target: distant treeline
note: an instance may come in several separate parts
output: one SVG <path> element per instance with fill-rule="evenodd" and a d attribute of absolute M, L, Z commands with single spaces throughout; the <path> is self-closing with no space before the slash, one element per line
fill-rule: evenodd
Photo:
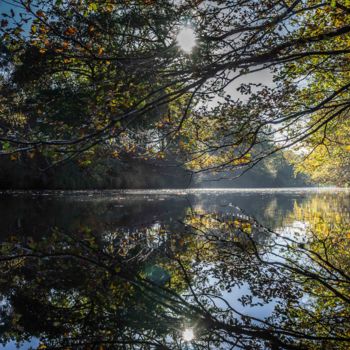
<path fill-rule="evenodd" d="M 44 164 L 40 166 L 36 163 L 29 161 L 12 161 L 8 159 L 0 158 L 0 185 L 1 189 L 70 189 L 74 190 L 81 189 L 115 189 L 138 188 L 151 188 L 184 187 L 188 185 L 190 180 L 189 173 L 184 170 L 179 166 L 165 161 L 161 162 L 150 162 L 139 160 L 135 160 L 121 161 L 117 159 L 109 158 L 96 160 L 87 166 L 81 166 L 76 162 L 70 162 L 44 170 Z"/>
<path fill-rule="evenodd" d="M 217 174 L 209 173 L 204 173 L 200 175 L 196 182 L 198 187 L 235 187 L 239 188 L 280 187 L 299 187 L 310 186 L 313 184 L 307 176 L 299 173 L 295 174 L 294 168 L 287 160 L 282 153 L 265 159 L 246 172 L 240 175 L 227 172 Z"/>
<path fill-rule="evenodd" d="M 150 188 L 217 187 L 275 187 L 304 186 L 308 183 L 305 177 L 300 175 L 294 177 L 293 168 L 281 155 L 263 161 L 243 175 L 237 178 L 237 174 L 227 172 L 217 174 L 205 172 L 192 175 L 180 164 L 169 160 L 149 160 L 104 158 L 96 159 L 88 165 L 83 165 L 73 161 L 43 170 L 47 165 L 44 159 L 38 159 L 34 161 L 25 157 L 15 161 L 4 157 L 0 158 L 0 189 L 7 189 L 105 189 Z"/>

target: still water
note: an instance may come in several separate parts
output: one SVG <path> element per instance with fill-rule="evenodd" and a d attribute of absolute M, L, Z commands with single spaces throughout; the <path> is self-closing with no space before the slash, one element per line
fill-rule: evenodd
<path fill-rule="evenodd" d="M 13 192 L 0 194 L 1 235 L 0 260 L 0 336 L 4 349 L 15 349 L 17 345 L 24 349 L 304 349 L 348 349 L 350 344 L 350 194 L 347 190 L 333 188 L 329 189 L 241 190 L 188 190 L 81 192 Z"/>

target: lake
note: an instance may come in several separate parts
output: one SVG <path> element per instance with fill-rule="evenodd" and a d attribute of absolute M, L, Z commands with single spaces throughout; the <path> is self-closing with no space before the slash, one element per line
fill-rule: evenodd
<path fill-rule="evenodd" d="M 4 350 L 15 349 L 17 345 L 24 349 L 321 349 L 349 349 L 350 338 L 350 191 L 338 188 L 297 189 L 248 189 L 172 190 L 5 192 L 0 193 L 0 208 L 1 218 L 0 333 Z"/>

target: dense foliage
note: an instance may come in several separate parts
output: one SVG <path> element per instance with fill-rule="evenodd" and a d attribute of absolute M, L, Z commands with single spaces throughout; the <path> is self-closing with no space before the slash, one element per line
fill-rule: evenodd
<path fill-rule="evenodd" d="M 137 158 L 152 159 L 175 158 L 189 169 L 195 171 L 250 167 L 268 155 L 308 140 L 312 149 L 319 143 L 327 144 L 318 134 L 327 128 L 329 134 L 343 126 L 348 114 L 349 12 L 347 1 L 279 1 L 275 0 L 253 1 L 123 1 L 117 2 L 89 1 L 18 0 L 5 7 L 1 22 L 1 79 L 0 92 L 2 154 L 15 160 L 19 157 L 46 159 L 43 168 L 77 157 L 84 166 L 93 160 L 99 147 L 118 159 L 123 154 Z M 186 53 L 177 45 L 176 34 L 185 26 L 192 27 L 198 40 L 191 53 Z M 272 79 L 274 83 L 251 82 L 259 72 Z"/>
<path fill-rule="evenodd" d="M 306 129 L 312 131 L 316 125 L 318 130 L 300 144 L 295 162 L 297 171 L 308 173 L 316 182 L 333 183 L 340 185 L 348 185 L 350 180 L 349 173 L 350 150 L 349 145 L 349 113 L 348 104 L 350 96 L 349 91 L 349 55 L 343 56 L 334 55 L 330 57 L 324 56 L 304 58 L 298 65 L 294 64 L 288 65 L 287 75 L 297 80 L 300 85 L 299 98 L 303 101 L 310 102 L 316 105 L 320 103 L 321 107 L 307 119 L 300 121 Z M 344 11 L 344 7 L 340 5 L 334 9 L 326 8 L 319 8 L 314 15 L 304 16 L 310 27 L 301 29 L 304 32 L 318 33 L 325 27 L 331 26 L 344 28 L 350 21 L 350 14 L 349 10 Z M 325 41 L 317 44 L 317 50 L 340 51 L 348 51 L 350 36 L 347 34 L 330 42 Z M 322 103 L 331 95 L 331 103 Z"/>

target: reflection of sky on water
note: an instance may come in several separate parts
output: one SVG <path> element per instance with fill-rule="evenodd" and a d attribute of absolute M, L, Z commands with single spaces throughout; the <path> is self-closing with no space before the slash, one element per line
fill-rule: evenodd
<path fill-rule="evenodd" d="M 261 306 L 243 306 L 241 302 L 238 299 L 245 295 L 251 295 L 251 291 L 247 283 L 243 283 L 239 286 L 232 287 L 232 291 L 230 292 L 223 290 L 221 296 L 224 300 L 228 302 L 232 308 L 245 315 L 250 316 L 261 319 L 271 316 L 272 313 L 276 304 L 280 300 L 275 299 Z M 223 309 L 227 309 L 227 304 L 222 299 L 218 298 L 215 301 L 217 306 Z M 253 297 L 253 303 L 260 302 L 263 300 Z M 211 284 L 215 285 L 217 281 L 213 278 L 211 278 Z"/>
<path fill-rule="evenodd" d="M 34 338 L 30 341 L 24 342 L 20 344 L 16 344 L 16 342 L 12 341 L 7 344 L 3 347 L 3 350 L 16 350 L 20 349 L 27 350 L 32 348 L 35 349 L 39 346 L 39 340 Z"/>

